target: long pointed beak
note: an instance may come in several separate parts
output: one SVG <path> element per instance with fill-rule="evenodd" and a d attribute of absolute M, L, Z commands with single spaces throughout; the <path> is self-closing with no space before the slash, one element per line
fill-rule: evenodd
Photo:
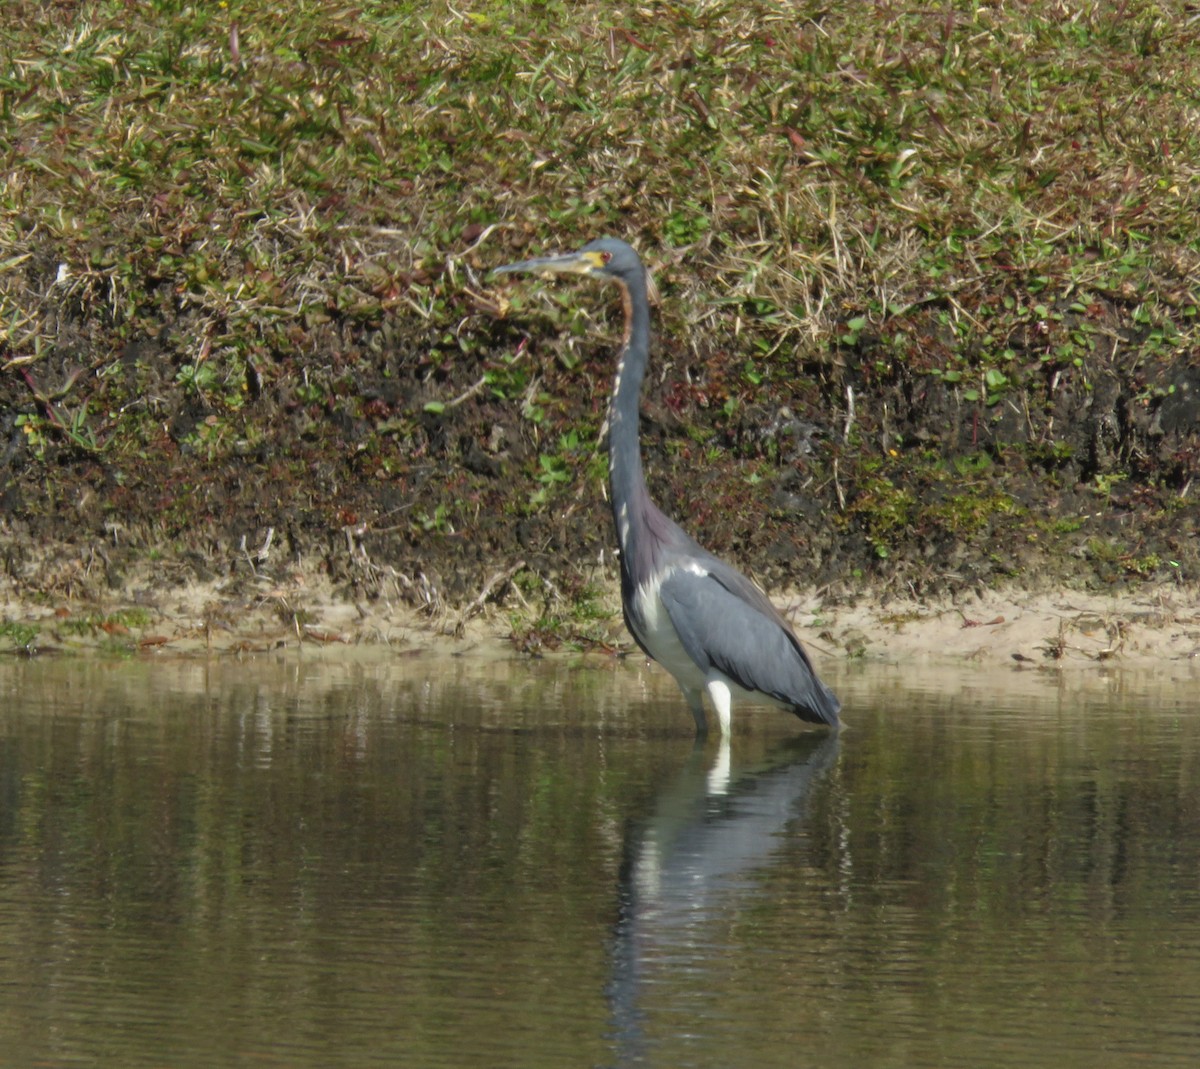
<path fill-rule="evenodd" d="M 599 266 L 592 255 L 578 252 L 532 259 L 498 267 L 490 273 L 494 275 L 509 273 L 534 273 L 550 275 L 557 274 L 590 274 Z"/>

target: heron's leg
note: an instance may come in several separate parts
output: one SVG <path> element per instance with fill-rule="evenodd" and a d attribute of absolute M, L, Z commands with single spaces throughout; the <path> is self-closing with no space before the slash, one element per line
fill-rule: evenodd
<path fill-rule="evenodd" d="M 707 735 L 708 728 L 702 698 L 702 691 L 695 689 L 682 689 L 696 725 L 697 736 L 702 737 Z"/>
<path fill-rule="evenodd" d="M 729 687 L 722 679 L 712 679 L 706 684 L 706 688 L 716 711 L 722 734 L 727 737 L 731 734 L 731 705 L 732 697 Z"/>

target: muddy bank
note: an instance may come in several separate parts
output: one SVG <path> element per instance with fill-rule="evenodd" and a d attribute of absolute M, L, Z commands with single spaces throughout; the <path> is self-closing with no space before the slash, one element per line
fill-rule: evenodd
<path fill-rule="evenodd" d="M 10 367 L 0 381 L 6 447 L 0 465 L 3 639 L 11 646 L 257 649 L 279 642 L 424 642 L 466 633 L 532 652 L 561 648 L 629 649 L 616 601 L 601 433 L 613 357 L 605 330 L 563 359 L 564 339 L 550 327 L 535 335 L 494 310 L 464 319 L 474 355 L 434 345 L 403 317 L 358 324 L 351 331 L 317 324 L 285 354 L 255 366 L 238 407 L 171 374 L 171 353 L 188 321 L 161 324 L 157 341 L 131 346 L 116 369 L 80 371 L 89 338 L 34 369 Z M 729 381 L 729 355 L 699 337 L 660 336 L 643 405 L 644 450 L 652 493 L 706 544 L 754 573 L 770 591 L 805 590 L 796 622 L 814 646 L 833 656 L 1011 657 L 1067 662 L 1191 656 L 1200 557 L 1194 481 L 1200 449 L 1200 379 L 1187 354 L 1149 364 L 1125 360 L 1115 318 L 1108 342 L 1094 346 L 1086 368 L 1046 366 L 1035 349 L 999 396 L 987 396 L 896 358 L 886 340 L 860 337 L 815 359 L 791 356 L 750 391 Z M 76 393 L 85 412 L 125 412 L 105 437 L 84 440 L 68 424 Z M 1065 315 L 1067 324 L 1116 316 L 1110 305 Z M 921 343 L 926 354 L 939 344 L 931 320 Z M 603 294 L 592 306 L 616 328 Z"/>
<path fill-rule="evenodd" d="M 531 606 L 511 604 L 519 594 L 502 575 L 473 601 L 454 607 L 432 601 L 417 609 L 400 597 L 349 598 L 312 569 L 293 568 L 275 578 L 261 572 L 244 580 L 163 584 L 144 571 L 141 584 L 100 600 L 76 598 L 67 590 L 33 599 L 7 579 L 0 588 L 0 652 L 22 656 L 93 654 L 124 657 L 217 656 L 249 657 L 283 652 L 340 656 L 372 651 L 386 658 L 432 652 L 488 657 L 583 651 L 595 657 L 642 656 L 622 630 L 616 582 L 593 577 L 602 593 L 593 608 L 596 624 L 584 641 L 578 634 L 542 632 L 531 626 Z M 1159 586 L 1122 594 L 1052 593 L 1011 590 L 918 599 L 892 596 L 838 598 L 807 593 L 777 599 L 820 665 L 838 660 L 859 663 L 972 665 L 1065 671 L 1160 667 L 1169 672 L 1200 673 L 1200 613 L 1195 598 L 1179 587 Z"/>
<path fill-rule="evenodd" d="M 612 362 L 610 334 L 571 343 L 545 324 L 538 334 L 492 308 L 462 321 L 472 346 L 434 344 L 407 318 L 296 329 L 295 345 L 252 367 L 237 407 L 171 371 L 190 320 L 160 323 L 156 340 L 130 346 L 117 365 L 84 372 L 78 361 L 102 339 L 80 321 L 78 343 L 34 368 L 10 366 L 0 382 L 5 450 L 0 461 L 0 541 L 6 637 L 17 647 L 35 619 L 41 640 L 65 646 L 55 616 L 77 621 L 78 638 L 116 612 L 175 643 L 202 630 L 298 639 L 307 625 L 358 641 L 398 633 L 451 635 L 479 616 L 523 650 L 627 645 L 616 604 L 601 434 Z M 1063 314 L 1054 330 L 1112 321 L 1083 368 L 1046 363 L 1034 343 L 997 397 L 900 360 L 886 339 L 861 337 L 820 354 L 777 357 L 753 389 L 729 380 L 730 357 L 704 337 L 660 334 L 643 405 L 644 450 L 652 493 L 708 546 L 754 573 L 770 591 L 806 590 L 811 615 L 863 628 L 865 644 L 815 628 L 834 656 L 890 647 L 984 655 L 990 639 L 1011 632 L 1016 611 L 970 606 L 1032 604 L 1021 591 L 1061 591 L 1031 634 L 1015 636 L 1003 652 L 1035 658 L 1061 616 L 1073 628 L 1070 606 L 1149 627 L 1148 613 L 1186 622 L 1200 568 L 1195 479 L 1200 448 L 1200 377 L 1188 355 L 1132 363 L 1122 354 L 1138 340 L 1110 304 Z M 1105 631 L 1103 639 L 1074 642 L 1092 659 L 1135 655 L 1135 644 Z M 84 414 L 108 411 L 115 423 L 104 435 L 85 440 L 69 420 L 77 399 Z M 940 345 L 932 319 L 913 323 L 926 358 Z M 952 642 L 957 609 L 982 619 Z M 590 305 L 615 329 L 614 313 L 602 293 Z M 1186 655 L 1185 639 L 1164 655 Z"/>

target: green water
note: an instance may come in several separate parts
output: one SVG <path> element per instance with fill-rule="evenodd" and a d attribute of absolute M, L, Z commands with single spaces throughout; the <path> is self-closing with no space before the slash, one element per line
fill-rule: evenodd
<path fill-rule="evenodd" d="M 316 660 L 290 653 L 246 661 L 119 663 L 5 659 L 0 665 L 0 1066 L 645 1067 L 1196 1066 L 1200 1052 L 1200 676 L 1181 665 L 1148 676 L 1064 677 L 1032 672 L 831 671 L 850 729 L 830 738 L 772 710 L 741 712 L 732 747 L 692 748 L 689 716 L 670 680 L 638 663 L 503 661 L 425 656 Z"/>

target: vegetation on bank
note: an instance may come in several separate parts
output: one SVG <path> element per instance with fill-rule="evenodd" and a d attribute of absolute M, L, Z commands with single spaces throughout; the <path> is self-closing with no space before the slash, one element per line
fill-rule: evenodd
<path fill-rule="evenodd" d="M 870 584 L 919 592 L 1015 580 L 1036 583 L 1194 582 L 1199 572 L 1195 475 L 1200 464 L 1200 275 L 1200 27 L 1187 3 L 914 3 L 463 3 L 120 0 L 58 4 L 12 1 L 0 29 L 0 525 L 8 580 L 29 595 L 89 595 L 152 575 L 156 585 L 227 576 L 232 591 L 315 561 L 358 597 L 398 597 L 434 608 L 502 597 L 541 635 L 592 634 L 610 571 L 601 438 L 619 316 L 608 293 L 486 278 L 491 266 L 613 233 L 640 248 L 658 283 L 658 346 L 647 389 L 644 432 L 652 491 L 706 543 L 739 559 L 773 587 L 816 584 L 840 595 Z"/>

